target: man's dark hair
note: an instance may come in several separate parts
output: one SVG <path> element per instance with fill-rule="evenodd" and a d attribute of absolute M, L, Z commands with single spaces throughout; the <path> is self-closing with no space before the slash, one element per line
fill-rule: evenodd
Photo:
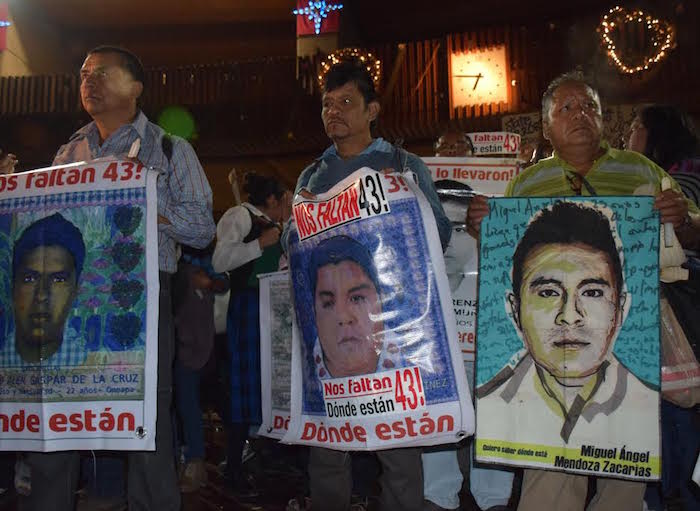
<path fill-rule="evenodd" d="M 598 91 L 591 80 L 580 70 L 574 70 L 562 74 L 556 77 L 550 82 L 542 96 L 541 107 L 542 105 L 541 114 L 543 124 L 549 121 L 551 106 L 553 99 L 553 95 L 557 88 L 566 83 L 579 83 L 589 88 L 598 98 L 600 103 L 600 99 Z"/>
<path fill-rule="evenodd" d="M 647 139 L 643 154 L 668 171 L 675 164 L 684 160 L 700 156 L 700 140 L 690 117 L 684 112 L 674 106 L 668 105 L 650 105 L 640 110 L 639 117 L 643 126 L 647 131 Z"/>
<path fill-rule="evenodd" d="M 75 267 L 76 279 L 80 276 L 84 262 L 86 249 L 81 232 L 75 225 L 58 213 L 49 216 L 36 221 L 28 226 L 22 233 L 15 243 L 13 253 L 13 278 L 17 275 L 16 271 L 27 253 L 41 246 L 60 246 L 72 255 Z"/>
<path fill-rule="evenodd" d="M 373 101 L 377 101 L 378 97 L 375 89 L 373 80 L 370 74 L 363 64 L 357 59 L 346 59 L 332 66 L 327 73 L 324 82 L 323 92 L 330 92 L 348 83 L 354 83 L 364 98 L 366 106 Z"/>
<path fill-rule="evenodd" d="M 129 72 L 134 80 L 139 82 L 145 85 L 145 73 L 144 68 L 139 58 L 130 51 L 122 47 L 107 45 L 102 45 L 87 51 L 87 56 L 94 54 L 98 54 L 113 53 L 119 55 L 122 62 L 122 67 Z"/>
<path fill-rule="evenodd" d="M 548 244 L 583 244 L 607 254 L 611 262 L 618 298 L 621 296 L 623 279 L 621 259 L 613 235 L 609 220 L 600 210 L 580 203 L 559 201 L 549 208 L 545 209 L 529 224 L 514 253 L 512 277 L 513 291 L 519 301 L 523 272 L 523 267 L 529 253 L 537 247 Z"/>

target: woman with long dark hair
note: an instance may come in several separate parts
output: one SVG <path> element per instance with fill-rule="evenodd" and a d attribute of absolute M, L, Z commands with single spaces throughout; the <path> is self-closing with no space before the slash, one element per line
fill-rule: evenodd
<path fill-rule="evenodd" d="M 627 150 L 640 152 L 659 165 L 676 179 L 686 195 L 697 204 L 700 204 L 700 139 L 690 117 L 684 112 L 674 106 L 666 105 L 650 105 L 641 109 L 632 123 L 629 135 L 625 145 Z"/>

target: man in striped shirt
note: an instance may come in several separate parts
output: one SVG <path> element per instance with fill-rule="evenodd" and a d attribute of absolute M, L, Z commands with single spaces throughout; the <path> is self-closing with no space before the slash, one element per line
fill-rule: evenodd
<path fill-rule="evenodd" d="M 143 164 L 163 170 L 158 182 L 158 236 L 160 277 L 156 446 L 156 452 L 129 452 L 128 509 L 159 511 L 176 511 L 180 509 L 180 499 L 174 460 L 170 413 L 174 345 L 171 291 L 171 277 L 177 268 L 177 244 L 183 244 L 198 248 L 205 248 L 215 236 L 215 226 L 211 212 L 212 191 L 192 146 L 180 138 L 166 135 L 162 129 L 149 121 L 136 105 L 144 85 L 144 70 L 138 58 L 123 48 L 103 46 L 89 51 L 80 71 L 82 105 L 94 121 L 76 132 L 65 145 L 60 148 L 54 160 L 54 165 L 91 160 L 103 157 L 137 157 Z M 20 497 L 20 508 L 29 511 L 71 511 L 74 507 L 79 468 L 78 452 L 73 451 L 52 453 L 25 453 L 25 460 L 31 468 L 32 489 L 30 495 Z"/>
<path fill-rule="evenodd" d="M 682 245 L 687 248 L 697 246 L 700 235 L 700 210 L 684 196 L 676 182 L 671 179 L 671 188 L 661 192 L 661 180 L 669 174 L 639 153 L 613 149 L 602 138 L 602 115 L 598 92 L 578 73 L 566 73 L 552 81 L 543 95 L 542 104 L 543 135 L 553 146 L 554 154 L 524 171 L 509 183 L 505 195 L 510 197 L 593 195 L 655 195 L 655 208 L 659 211 L 662 222 L 672 224 Z M 568 510 L 584 510 L 588 485 L 587 477 L 558 472 L 527 469 L 524 473 L 523 485 L 518 510 L 523 511 L 547 509 Z M 593 511 L 629 509 L 641 510 L 645 484 L 615 479 L 598 478 L 596 493 L 588 508 Z M 489 212 L 488 200 L 483 196 L 475 196 L 470 203 L 466 220 L 470 233 L 478 237 L 481 221 Z"/>

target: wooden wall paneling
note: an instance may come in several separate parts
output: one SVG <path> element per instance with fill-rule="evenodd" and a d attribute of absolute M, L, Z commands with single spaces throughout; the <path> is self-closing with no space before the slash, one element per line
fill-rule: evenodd
<path fill-rule="evenodd" d="M 23 107 L 22 114 L 28 114 L 32 112 L 33 95 L 34 85 L 33 87 L 34 79 L 28 79 L 33 77 L 24 77 L 25 79 L 23 85 L 23 93 L 25 97 L 23 101 Z"/>
<path fill-rule="evenodd" d="M 448 34 L 445 39 L 446 41 L 446 50 L 447 72 L 447 90 L 448 118 L 451 120 L 455 118 L 455 110 L 453 106 L 452 82 L 451 78 L 452 74 L 452 62 L 451 55 L 456 51 L 455 36 L 454 34 Z"/>
<path fill-rule="evenodd" d="M 425 80 L 425 75 L 429 58 L 426 58 L 424 53 L 427 45 L 427 41 L 419 41 L 415 43 L 416 47 L 416 81 L 411 91 L 415 108 L 415 115 L 413 116 L 418 136 L 422 138 L 426 137 L 426 123 Z"/>
<path fill-rule="evenodd" d="M 396 75 L 392 91 L 392 109 L 384 112 L 382 121 L 388 130 L 387 135 L 393 142 L 406 136 L 404 122 L 406 106 L 406 98 L 404 94 L 407 78 L 407 70 L 409 63 L 409 50 L 408 45 L 404 45 L 402 52 L 400 54 L 392 52 L 388 45 L 385 49 L 388 58 L 397 59 L 395 69 Z"/>
<path fill-rule="evenodd" d="M 406 56 L 403 67 L 401 69 L 401 77 L 399 91 L 398 91 L 401 98 L 401 105 L 398 117 L 398 125 L 399 129 L 405 129 L 405 113 L 408 109 L 408 99 L 406 95 L 406 91 L 409 86 L 409 68 L 411 64 L 412 47 L 410 44 L 406 44 Z"/>
<path fill-rule="evenodd" d="M 16 114 L 19 112 L 20 90 L 20 81 L 21 77 L 11 77 L 11 101 L 10 114 Z"/>
<path fill-rule="evenodd" d="M 56 111 L 56 91 L 58 79 L 58 75 L 52 75 L 49 77 L 48 90 L 48 105 L 47 112 L 52 113 Z"/>
<path fill-rule="evenodd" d="M 407 75 L 407 82 L 403 93 L 406 100 L 406 109 L 403 113 L 403 122 L 408 130 L 408 138 L 417 138 L 416 124 L 417 108 L 417 99 L 413 93 L 417 85 L 418 80 L 417 59 L 417 43 L 413 42 L 408 44 Z"/>
<path fill-rule="evenodd" d="M 436 135 L 435 131 L 441 129 L 440 123 L 441 117 L 441 105 L 440 96 L 441 90 L 445 90 L 439 85 L 442 83 L 447 84 L 447 81 L 442 81 L 444 66 L 441 65 L 445 46 L 444 42 L 440 40 L 433 40 L 432 45 L 431 57 L 432 61 L 432 66 L 429 73 L 430 81 L 430 92 L 429 101 L 431 116 L 431 124 L 433 131 L 433 136 Z"/>
<path fill-rule="evenodd" d="M 1 102 L 2 112 L 6 114 L 9 113 L 10 95 L 10 89 L 11 77 L 2 77 L 0 81 L 2 84 L 1 95 L 2 93 Z"/>
<path fill-rule="evenodd" d="M 71 111 L 70 90 L 70 76 L 64 75 L 59 83 L 59 112 L 63 113 Z"/>
<path fill-rule="evenodd" d="M 0 108 L 2 109 L 2 113 L 8 113 L 9 97 L 9 89 L 10 77 L 0 77 Z"/>
<path fill-rule="evenodd" d="M 18 78 L 18 92 L 16 106 L 16 114 L 26 114 L 26 108 L 27 98 L 26 94 L 28 89 L 27 84 L 28 82 L 25 75 Z"/>
<path fill-rule="evenodd" d="M 9 114 L 13 114 L 15 90 L 15 86 L 16 78 L 14 77 L 7 77 L 7 103 L 6 112 Z"/>
<path fill-rule="evenodd" d="M 38 100 L 37 113 L 42 113 L 47 111 L 48 99 L 48 86 L 49 76 L 46 75 L 44 76 L 37 77 L 39 82 L 38 93 Z"/>
<path fill-rule="evenodd" d="M 37 91 L 40 81 L 36 79 L 32 79 L 27 83 L 28 89 L 28 101 L 26 113 L 31 114 L 35 113 L 37 109 Z"/>

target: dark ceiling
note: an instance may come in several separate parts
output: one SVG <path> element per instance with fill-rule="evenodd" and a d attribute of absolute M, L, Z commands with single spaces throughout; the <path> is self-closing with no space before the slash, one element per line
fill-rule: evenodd
<path fill-rule="evenodd" d="M 609 0 L 573 0 L 555 1 L 533 0 L 490 0 L 486 1 L 446 0 L 436 2 L 409 0 L 345 0 L 342 23 L 350 23 L 362 38 L 373 41 L 403 39 L 436 35 L 487 25 L 529 23 L 539 19 L 546 21 L 583 15 L 598 15 L 616 3 Z M 66 28 L 123 28 L 127 26 L 197 25 L 260 23 L 294 22 L 292 11 L 296 4 L 294 0 L 58 0 L 13 0 L 44 14 L 48 19 Z M 658 2 L 663 9 L 679 2 Z"/>

